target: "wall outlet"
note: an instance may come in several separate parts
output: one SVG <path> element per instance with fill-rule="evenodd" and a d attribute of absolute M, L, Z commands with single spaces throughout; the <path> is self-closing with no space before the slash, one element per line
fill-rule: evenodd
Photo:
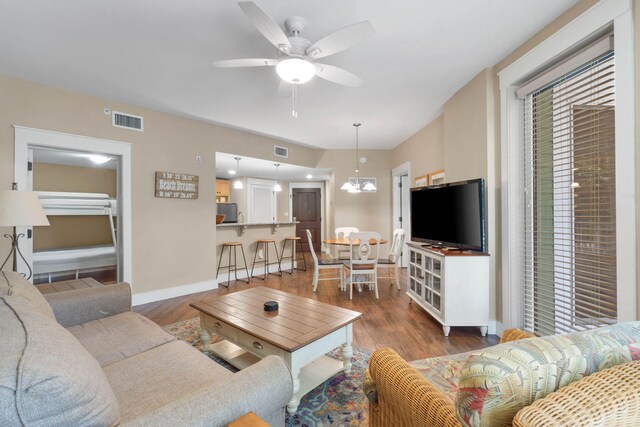
<path fill-rule="evenodd" d="M 258 259 L 263 260 L 264 258 L 264 253 L 263 249 L 259 249 L 261 250 L 258 250 L 258 254 L 257 255 Z"/>
<path fill-rule="evenodd" d="M 201 164 L 202 162 L 202 157 L 199 155 L 198 154 L 195 158 L 195 163 L 197 164 Z"/>

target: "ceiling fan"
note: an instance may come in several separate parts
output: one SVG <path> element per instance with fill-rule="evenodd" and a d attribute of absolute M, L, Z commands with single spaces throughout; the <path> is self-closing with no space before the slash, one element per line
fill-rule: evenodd
<path fill-rule="evenodd" d="M 277 48 L 277 58 L 262 58 L 236 59 L 216 61 L 212 64 L 217 67 L 276 67 L 276 71 L 281 80 L 278 94 L 282 97 L 289 97 L 293 88 L 295 98 L 296 86 L 307 82 L 316 76 L 341 85 L 355 87 L 363 83 L 362 79 L 349 71 L 331 65 L 315 62 L 315 60 L 346 50 L 376 32 L 369 21 L 362 21 L 342 28 L 328 35 L 313 43 L 300 35 L 307 23 L 305 19 L 296 16 L 285 19 L 285 28 L 291 35 L 287 36 L 274 20 L 255 3 L 251 1 L 238 2 L 240 7 L 247 17 L 266 39 Z"/>

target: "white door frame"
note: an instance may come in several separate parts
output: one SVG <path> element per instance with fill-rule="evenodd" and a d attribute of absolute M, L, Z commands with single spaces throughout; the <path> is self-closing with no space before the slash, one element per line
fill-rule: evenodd
<path fill-rule="evenodd" d="M 118 253 L 119 275 L 118 280 L 132 283 L 132 225 L 131 202 L 131 144 L 124 142 L 25 127 L 14 126 L 15 155 L 14 160 L 14 180 L 21 190 L 29 189 L 30 184 L 28 171 L 26 166 L 29 159 L 29 148 L 49 148 L 84 152 L 101 153 L 119 157 L 118 178 L 118 235 L 119 249 Z M 23 248 L 25 257 L 30 264 L 32 264 L 32 240 Z M 26 264 L 19 259 L 19 268 L 26 268 Z M 18 232 L 26 233 L 27 227 L 19 227 Z"/>
<path fill-rule="evenodd" d="M 411 175 L 410 160 L 392 169 L 391 173 L 392 177 L 392 204 L 393 208 L 392 221 L 392 233 L 395 228 L 400 228 L 400 223 L 399 218 L 401 214 L 400 195 L 408 200 L 410 196 L 410 181 Z M 405 242 L 402 249 L 402 255 L 400 265 L 403 267 L 408 267 L 408 252 L 406 244 L 410 240 L 411 220 L 410 212 L 405 212 L 401 215 L 403 216 L 402 227 L 405 232 Z M 402 176 L 408 176 L 408 184 L 406 187 L 402 187 L 402 192 L 400 192 L 400 184 Z"/>
<path fill-rule="evenodd" d="M 273 186 L 276 184 L 276 180 L 270 180 L 254 178 L 247 178 L 247 222 L 256 222 L 253 217 L 253 189 L 256 187 L 260 187 L 265 188 L 267 187 L 271 189 L 271 222 L 276 222 L 277 216 L 277 198 L 273 190 Z"/>
<path fill-rule="evenodd" d="M 325 181 L 319 182 L 289 182 L 289 211 L 291 220 L 293 221 L 293 188 L 320 188 L 321 210 L 321 241 L 325 241 L 325 218 L 326 214 L 325 210 L 326 208 L 324 192 L 325 194 Z"/>
<path fill-rule="evenodd" d="M 523 292 L 522 288 L 521 241 L 523 194 L 523 187 L 519 164 L 522 108 L 516 94 L 516 88 L 544 65 L 557 58 L 601 29 L 613 23 L 616 76 L 616 86 L 625 90 L 616 90 L 615 109 L 616 204 L 617 292 L 618 322 L 637 320 L 636 255 L 636 214 L 635 121 L 634 34 L 632 7 L 630 0 L 602 0 L 596 4 L 518 59 L 499 73 L 501 100 L 501 181 L 502 203 L 502 321 L 498 325 L 498 335 L 506 328 L 521 327 Z"/>

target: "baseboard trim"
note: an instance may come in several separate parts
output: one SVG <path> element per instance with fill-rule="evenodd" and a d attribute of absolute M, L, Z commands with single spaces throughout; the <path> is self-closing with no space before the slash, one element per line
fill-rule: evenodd
<path fill-rule="evenodd" d="M 497 333 L 497 321 L 495 320 L 490 320 L 488 326 L 488 332 L 486 332 L 490 335 L 496 335 Z"/>
<path fill-rule="evenodd" d="M 209 280 L 168 288 L 136 294 L 132 295 L 132 305 L 135 306 L 163 300 L 210 290 L 217 289 L 218 287 L 218 280 Z"/>
<path fill-rule="evenodd" d="M 216 289 L 219 287 L 219 283 L 226 283 L 227 275 L 226 273 L 221 272 L 216 281 L 216 279 L 184 285 L 152 291 L 132 295 L 132 305 L 136 306 L 177 297 L 196 293 Z M 264 274 L 264 266 L 257 266 L 253 275 L 260 275 Z M 290 269 L 291 261 L 287 261 L 282 263 L 281 269 L 284 271 Z M 246 279 L 247 275 L 244 269 L 238 271 L 238 279 Z M 269 266 L 271 272 L 277 271 L 277 265 L 275 264 Z M 230 278 L 234 279 L 233 272 Z"/>

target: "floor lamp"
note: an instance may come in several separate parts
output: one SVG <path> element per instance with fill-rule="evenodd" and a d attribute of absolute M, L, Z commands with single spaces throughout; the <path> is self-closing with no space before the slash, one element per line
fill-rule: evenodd
<path fill-rule="evenodd" d="M 11 249 L 5 260 L 0 268 L 1 271 L 12 256 L 13 258 L 13 271 L 18 271 L 17 267 L 18 255 L 26 263 L 29 270 L 28 276 L 23 274 L 29 280 L 32 275 L 32 270 L 19 248 L 19 238 L 24 237 L 24 233 L 17 234 L 15 227 L 48 226 L 49 223 L 36 193 L 34 192 L 17 191 L 17 185 L 14 184 L 14 190 L 0 191 L 0 227 L 13 227 L 13 233 L 3 235 L 11 240 Z"/>

